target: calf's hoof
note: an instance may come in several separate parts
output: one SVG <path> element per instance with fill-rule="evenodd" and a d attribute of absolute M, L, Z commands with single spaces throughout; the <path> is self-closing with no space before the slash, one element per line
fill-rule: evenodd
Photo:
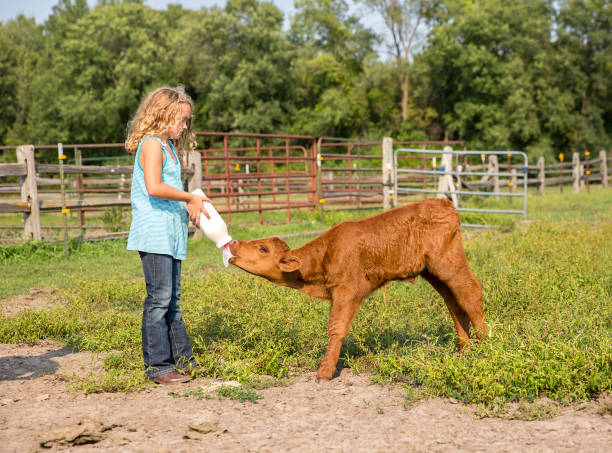
<path fill-rule="evenodd" d="M 323 384 L 328 382 L 332 379 L 333 375 L 333 369 L 328 369 L 321 367 L 317 372 L 316 376 L 316 380 L 318 384 Z"/>

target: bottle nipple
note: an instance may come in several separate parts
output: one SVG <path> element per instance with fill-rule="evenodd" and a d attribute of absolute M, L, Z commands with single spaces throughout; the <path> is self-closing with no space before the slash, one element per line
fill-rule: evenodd
<path fill-rule="evenodd" d="M 229 243 L 227 243 L 223 246 L 222 255 L 223 263 L 225 267 L 229 267 L 229 259 L 233 256 L 230 250 Z"/>

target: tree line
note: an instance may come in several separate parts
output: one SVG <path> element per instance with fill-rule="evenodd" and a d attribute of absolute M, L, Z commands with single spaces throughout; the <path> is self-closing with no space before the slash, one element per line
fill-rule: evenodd
<path fill-rule="evenodd" d="M 228 0 L 225 6 L 192 11 L 173 4 L 164 11 L 153 10 L 140 0 L 101 0 L 91 9 L 85 0 L 60 0 L 43 25 L 23 15 L 0 25 L 0 94 L 4 102 L 0 114 L 0 145 L 123 142 L 127 124 L 146 91 L 161 85 L 183 84 L 194 99 L 194 130 L 369 138 L 387 136 L 407 140 L 457 139 L 466 141 L 470 149 L 522 149 L 532 157 L 610 148 L 612 141 L 612 9 L 610 0 L 359 0 L 361 18 L 345 0 L 295 0 L 295 13 L 285 28 L 283 13 L 270 2 L 254 0 Z M 381 14 L 385 29 L 375 30 L 364 25 L 364 14 Z"/>

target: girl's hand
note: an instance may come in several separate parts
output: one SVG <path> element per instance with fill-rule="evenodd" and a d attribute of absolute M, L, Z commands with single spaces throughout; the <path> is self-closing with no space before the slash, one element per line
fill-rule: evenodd
<path fill-rule="evenodd" d="M 189 214 L 189 218 L 194 225 L 199 228 L 200 226 L 200 218 L 202 212 L 205 215 L 207 219 L 210 219 L 210 216 L 204 207 L 203 202 L 210 202 L 209 197 L 191 194 L 192 198 L 187 202 L 187 209 Z"/>

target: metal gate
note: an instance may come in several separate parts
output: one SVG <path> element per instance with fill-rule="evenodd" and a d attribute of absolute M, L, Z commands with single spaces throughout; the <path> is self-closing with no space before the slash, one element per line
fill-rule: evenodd
<path fill-rule="evenodd" d="M 522 214 L 526 219 L 527 211 L 527 179 L 528 165 L 526 153 L 518 151 L 454 151 L 449 148 L 441 151 L 435 150 L 409 149 L 401 148 L 394 151 L 394 164 L 393 184 L 395 197 L 393 197 L 394 206 L 399 195 L 420 194 L 430 194 L 450 198 L 459 212 L 477 212 L 497 214 Z M 510 209 L 486 207 L 481 208 L 470 206 L 469 199 L 474 196 L 489 197 L 507 197 L 510 201 L 514 198 L 522 198 L 522 209 Z M 430 162 L 431 168 L 400 167 L 398 157 L 403 155 L 422 156 L 421 162 Z M 488 225 L 461 223 L 464 227 L 491 227 Z M 433 178 L 434 188 L 426 188 Z M 411 175 L 411 178 L 401 178 L 400 175 Z M 403 180 L 413 181 L 412 184 L 400 182 Z M 500 163 L 502 157 L 506 157 L 506 163 Z M 420 160 L 409 160 L 413 162 Z"/>
<path fill-rule="evenodd" d="M 362 209 L 377 208 L 384 205 L 385 195 L 380 186 L 392 188 L 386 184 L 383 157 L 383 140 L 363 141 L 330 137 L 320 137 L 318 141 L 318 196 L 320 213 L 324 203 L 328 209 Z M 458 141 L 394 141 L 395 146 L 421 146 L 423 150 L 433 147 L 441 148 L 452 145 L 464 147 L 464 142 Z M 392 156 L 389 151 L 389 169 Z"/>
<path fill-rule="evenodd" d="M 287 222 L 291 220 L 291 211 L 303 208 L 316 209 L 317 174 L 316 169 L 316 137 L 285 135 L 211 132 L 200 132 L 196 133 L 205 146 L 197 151 L 201 154 L 201 169 L 202 187 L 209 198 L 213 200 L 219 212 L 226 214 L 226 222 L 231 225 L 231 214 L 236 213 L 259 212 L 259 222 L 263 224 L 263 212 L 285 210 Z"/>

